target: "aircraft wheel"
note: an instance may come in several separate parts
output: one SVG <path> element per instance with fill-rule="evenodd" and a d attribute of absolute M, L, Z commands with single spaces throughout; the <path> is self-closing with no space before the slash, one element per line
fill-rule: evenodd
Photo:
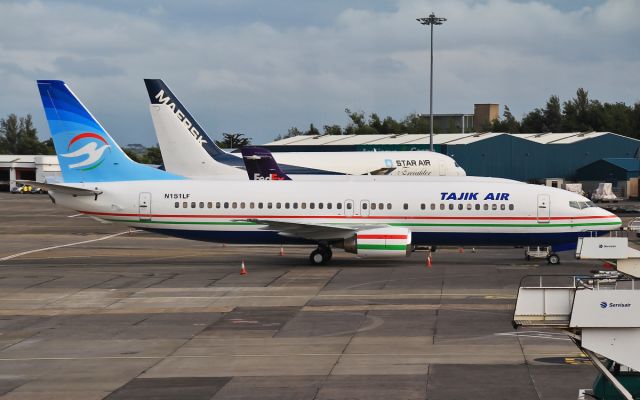
<path fill-rule="evenodd" d="M 311 265 L 324 265 L 329 261 L 331 257 L 331 253 L 324 250 L 325 249 L 318 248 L 311 253 L 309 258 Z"/>
<path fill-rule="evenodd" d="M 556 265 L 560 263 L 560 258 L 557 254 L 553 253 L 548 257 L 548 263 L 554 265 Z"/>

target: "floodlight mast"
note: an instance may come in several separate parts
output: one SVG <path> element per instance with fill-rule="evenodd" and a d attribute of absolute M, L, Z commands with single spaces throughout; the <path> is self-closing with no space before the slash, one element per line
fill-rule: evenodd
<path fill-rule="evenodd" d="M 434 13 L 432 13 L 427 17 L 419 18 L 415 19 L 421 24 L 425 26 L 429 24 L 431 33 L 430 38 L 430 89 L 429 100 L 430 122 L 430 150 L 434 152 L 433 135 L 433 114 L 432 110 L 433 100 L 433 37 L 433 29 L 434 25 L 441 25 L 448 19 L 444 18 L 436 17 Z"/>

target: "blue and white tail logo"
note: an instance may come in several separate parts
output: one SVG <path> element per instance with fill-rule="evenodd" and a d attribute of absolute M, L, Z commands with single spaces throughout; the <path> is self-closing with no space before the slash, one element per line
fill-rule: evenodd
<path fill-rule="evenodd" d="M 58 155 L 63 180 L 68 183 L 81 182 L 106 182 L 121 181 L 185 179 L 176 175 L 134 162 L 127 156 L 107 132 L 88 110 L 62 81 L 48 80 L 38 80 L 38 87 L 56 151 Z"/>
<path fill-rule="evenodd" d="M 105 139 L 96 133 L 88 132 L 84 132 L 72 138 L 67 147 L 67 150 L 71 150 L 72 146 L 77 142 L 81 143 L 75 147 L 82 146 L 69 153 L 59 155 L 59 156 L 69 158 L 79 158 L 78 162 L 69 165 L 68 167 L 72 169 L 79 169 L 83 171 L 88 171 L 97 168 L 103 163 L 105 150 L 109 149 L 110 153 L 110 146 Z"/>

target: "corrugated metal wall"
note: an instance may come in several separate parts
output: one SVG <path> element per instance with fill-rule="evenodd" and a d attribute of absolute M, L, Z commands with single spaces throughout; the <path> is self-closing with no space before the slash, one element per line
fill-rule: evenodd
<path fill-rule="evenodd" d="M 600 159 L 614 157 L 618 158 L 635 157 L 640 142 L 633 139 L 610 134 L 593 138 L 589 138 L 570 144 L 541 144 L 507 135 L 502 135 L 462 145 L 443 145 L 441 152 L 454 158 L 466 171 L 468 175 L 501 177 L 525 181 L 546 178 L 556 178 L 574 179 L 577 169 Z"/>

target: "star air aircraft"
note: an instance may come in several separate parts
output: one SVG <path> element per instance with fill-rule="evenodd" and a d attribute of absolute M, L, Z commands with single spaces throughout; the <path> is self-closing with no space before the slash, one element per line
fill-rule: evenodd
<path fill-rule="evenodd" d="M 555 188 L 511 182 L 489 181 L 474 177 L 458 178 L 454 183 L 442 178 L 420 182 L 391 181 L 377 182 L 318 182 L 287 180 L 265 181 L 236 180 L 230 181 L 196 180 L 136 163 L 130 159 L 62 81 L 40 80 L 38 86 L 55 147 L 59 155 L 63 183 L 49 184 L 31 183 L 48 190 L 57 204 L 102 220 L 172 236 L 206 241 L 247 244 L 314 244 L 318 247 L 310 253 L 310 262 L 315 265 L 327 263 L 331 259 L 332 249 L 340 248 L 363 257 L 403 257 L 409 254 L 415 245 L 549 245 L 558 250 L 574 247 L 579 236 L 604 234 L 621 226 L 620 218 L 595 206 L 582 196 Z"/>
<path fill-rule="evenodd" d="M 244 164 L 241 156 L 221 150 L 161 79 L 144 79 L 151 105 L 150 110 L 166 170 L 190 178 L 202 178 L 220 175 L 245 175 Z M 465 176 L 465 172 L 453 159 L 443 154 L 427 151 L 387 151 L 365 152 L 361 151 L 339 152 L 324 151 L 320 152 L 278 152 L 274 154 L 284 172 L 290 175 L 380 175 L 403 176 Z M 197 146 L 201 151 L 186 150 Z M 163 106 L 168 108 L 171 112 L 167 113 L 163 111 Z M 185 145 L 185 141 L 191 141 L 194 146 Z M 185 127 L 181 129 L 175 125 Z"/>

